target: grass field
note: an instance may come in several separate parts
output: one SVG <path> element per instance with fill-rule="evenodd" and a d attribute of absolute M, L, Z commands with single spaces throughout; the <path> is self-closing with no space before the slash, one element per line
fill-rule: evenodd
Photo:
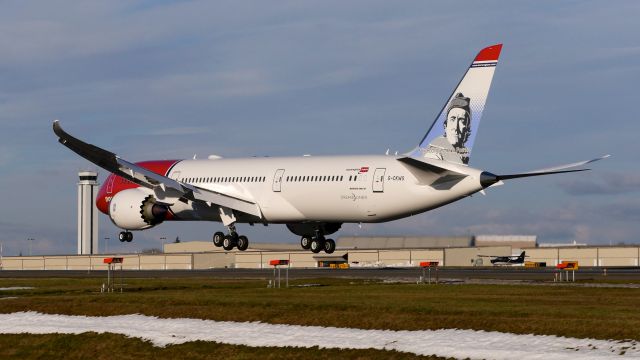
<path fill-rule="evenodd" d="M 31 290 L 1 291 L 0 296 L 15 296 L 19 298 L 0 300 L 0 312 L 33 311 L 56 314 L 83 315 L 116 315 L 137 313 L 162 317 L 186 317 L 217 320 L 248 321 L 289 324 L 401 330 L 452 328 L 483 330 L 528 334 L 545 334 L 584 338 L 611 339 L 640 339 L 640 289 L 555 286 L 385 284 L 360 280 L 324 279 L 299 281 L 291 284 L 314 283 L 324 285 L 316 287 L 294 287 L 287 289 L 267 289 L 265 281 L 224 281 L 212 279 L 127 279 L 124 293 L 99 294 L 100 279 L 0 279 L 0 287 L 33 286 Z M 412 358 L 407 354 L 370 350 L 339 351 L 333 350 L 252 348 L 199 342 L 156 348 L 147 343 L 117 335 L 0 335 L 0 357 L 29 358 L 47 357 L 64 349 L 66 358 L 96 357 L 94 348 L 117 349 L 118 357 L 131 358 L 170 356 L 205 358 L 215 354 L 225 358 L 390 358 Z"/>

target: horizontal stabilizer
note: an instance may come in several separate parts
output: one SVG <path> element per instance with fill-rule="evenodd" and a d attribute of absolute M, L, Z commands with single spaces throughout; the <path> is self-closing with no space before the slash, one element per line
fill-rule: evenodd
<path fill-rule="evenodd" d="M 603 155 L 605 156 L 589 160 L 563 165 L 522 173 L 502 175 L 496 175 L 489 172 L 483 172 L 481 175 L 481 185 L 486 188 L 495 184 L 503 180 L 508 180 L 512 179 L 547 175 L 556 174 L 578 172 L 587 171 L 591 169 L 570 169 L 581 166 L 610 157 L 610 155 Z"/>
<path fill-rule="evenodd" d="M 447 190 L 451 188 L 468 176 L 464 171 L 468 169 L 465 165 L 460 165 L 441 160 L 422 158 L 415 158 L 407 156 L 398 158 L 397 160 L 407 165 L 408 170 L 412 172 L 416 177 L 421 185 L 428 185 L 438 190 Z"/>
<path fill-rule="evenodd" d="M 397 160 L 404 163 L 423 170 L 435 173 L 441 175 L 447 173 L 452 173 L 457 175 L 468 176 L 458 165 L 444 161 L 435 159 L 416 158 L 407 156 L 397 158 Z"/>

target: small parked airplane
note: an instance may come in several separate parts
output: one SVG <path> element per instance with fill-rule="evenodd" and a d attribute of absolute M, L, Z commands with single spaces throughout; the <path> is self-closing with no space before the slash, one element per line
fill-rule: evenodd
<path fill-rule="evenodd" d="M 503 184 L 503 180 L 588 170 L 583 168 L 572 169 L 606 157 L 524 173 L 500 175 L 467 166 L 502 46 L 497 44 L 480 51 L 422 139 L 414 149 L 402 155 L 318 156 L 225 159 L 215 156 L 205 159 L 148 161 L 136 163 L 125 160 L 113 153 L 82 141 L 65 132 L 57 119 L 52 128 L 62 144 L 86 159 L 112 173 L 107 178 L 97 195 L 96 204 L 99 210 L 108 215 L 115 225 L 124 230 L 119 235 L 120 241 L 132 241 L 132 230 L 144 230 L 169 220 L 200 220 L 221 222 L 228 230 L 227 234 L 215 232 L 212 243 L 227 250 L 234 249 L 245 250 L 248 246 L 248 237 L 238 234 L 236 224 L 285 224 L 290 231 L 299 236 L 302 248 L 331 253 L 335 250 L 335 242 L 325 236 L 337 232 L 344 223 L 375 223 L 395 220 L 428 211 L 464 198 L 490 187 Z"/>
<path fill-rule="evenodd" d="M 526 256 L 524 250 L 520 255 L 516 256 L 505 256 L 483 255 L 478 255 L 481 257 L 489 257 L 493 258 L 489 261 L 494 265 L 514 265 L 523 264 Z"/>

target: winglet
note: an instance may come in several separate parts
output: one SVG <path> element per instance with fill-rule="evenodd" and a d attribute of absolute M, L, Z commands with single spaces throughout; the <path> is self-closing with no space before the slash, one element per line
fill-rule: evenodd
<path fill-rule="evenodd" d="M 62 138 L 64 134 L 65 134 L 60 125 L 59 119 L 58 121 L 57 119 L 53 121 L 53 130 L 56 135 L 60 138 Z"/>
<path fill-rule="evenodd" d="M 91 144 L 86 143 L 74 137 L 63 130 L 58 119 L 53 122 L 53 131 L 59 138 L 59 142 L 82 157 L 107 170 L 112 172 L 119 168 L 118 167 L 115 154 Z"/>

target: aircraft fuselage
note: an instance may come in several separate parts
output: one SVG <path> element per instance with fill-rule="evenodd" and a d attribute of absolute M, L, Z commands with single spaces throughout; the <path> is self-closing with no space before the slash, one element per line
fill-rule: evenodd
<path fill-rule="evenodd" d="M 190 160 L 138 163 L 144 167 L 151 168 L 153 164 L 163 164 L 166 169 L 161 175 L 200 188 L 242 198 L 249 198 L 255 201 L 263 215 L 262 219 L 245 214 L 238 216 L 238 222 L 292 223 L 301 222 L 332 222 L 339 223 L 384 222 L 424 212 L 463 198 L 482 189 L 479 179 L 482 171 L 464 166 L 468 176 L 459 181 L 434 183 L 441 175 L 416 169 L 397 160 L 396 156 L 370 156 L 318 156 L 200 160 Z M 190 201 L 174 203 L 170 208 L 172 215 L 166 219 L 221 221 L 219 209 L 215 206 L 206 206 Z M 116 175 L 110 175 L 99 192 L 97 203 L 100 210 L 108 215 L 108 203 L 118 191 L 138 186 Z M 156 168 L 156 173 L 163 170 Z"/>

